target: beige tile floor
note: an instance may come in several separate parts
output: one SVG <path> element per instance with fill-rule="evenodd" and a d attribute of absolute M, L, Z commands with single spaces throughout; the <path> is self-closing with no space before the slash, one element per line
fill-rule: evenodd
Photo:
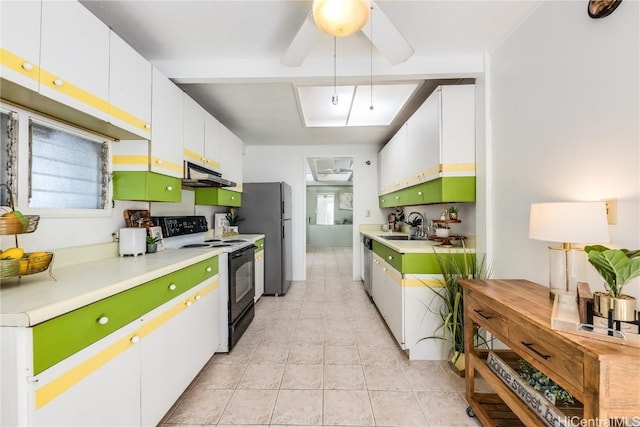
<path fill-rule="evenodd" d="M 351 248 L 308 249 L 307 256 L 307 281 L 293 284 L 285 297 L 261 297 L 256 306 L 256 317 L 231 354 L 215 354 L 159 425 L 163 427 L 183 426 L 267 425 L 310 426 L 478 426 L 477 420 L 467 417 L 463 380 L 452 373 L 443 361 L 410 362 L 399 348 L 359 281 L 353 281 Z"/>

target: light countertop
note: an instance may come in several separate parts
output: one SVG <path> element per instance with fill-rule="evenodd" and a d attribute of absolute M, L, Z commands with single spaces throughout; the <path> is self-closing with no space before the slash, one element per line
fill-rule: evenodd
<path fill-rule="evenodd" d="M 222 253 L 221 249 L 199 249 L 168 249 L 152 254 L 122 257 L 113 256 L 81 263 L 56 265 L 56 254 L 51 269 L 57 280 L 53 280 L 47 272 L 26 276 L 19 279 L 2 279 L 0 291 L 0 326 L 28 327 L 100 300 Z"/>
<path fill-rule="evenodd" d="M 467 244 L 463 247 L 457 246 L 450 248 L 439 247 L 441 242 L 428 240 L 388 240 L 381 237 L 394 235 L 401 236 L 409 236 L 405 233 L 397 232 L 382 231 L 379 225 L 368 225 L 360 227 L 359 232 L 364 235 L 371 238 L 400 253 L 432 253 L 436 252 L 443 253 L 454 253 L 466 251 L 474 252 L 474 248 Z"/>

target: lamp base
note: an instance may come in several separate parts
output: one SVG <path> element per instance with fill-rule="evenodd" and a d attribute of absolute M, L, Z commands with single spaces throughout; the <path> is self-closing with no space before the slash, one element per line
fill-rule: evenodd
<path fill-rule="evenodd" d="M 585 281 L 587 262 L 586 263 L 587 256 L 582 248 L 576 248 L 566 245 L 562 247 L 549 247 L 549 275 L 550 299 L 555 299 L 555 294 L 564 295 L 577 295 L 577 283 L 580 281 Z"/>

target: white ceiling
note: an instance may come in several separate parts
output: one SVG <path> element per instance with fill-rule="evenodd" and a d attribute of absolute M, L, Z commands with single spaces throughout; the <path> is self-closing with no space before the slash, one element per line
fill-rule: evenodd
<path fill-rule="evenodd" d="M 337 84 L 369 84 L 373 67 L 373 80 L 376 84 L 419 80 L 425 82 L 391 126 L 344 128 L 305 128 L 300 117 L 295 87 L 299 85 L 333 84 L 333 37 L 323 33 L 300 67 L 281 66 L 280 60 L 311 9 L 311 1 L 300 0 L 260 1 L 230 0 L 190 1 L 84 0 L 83 4 L 153 64 L 243 140 L 246 145 L 357 144 L 375 144 L 381 147 L 397 130 L 437 85 L 469 82 L 483 71 L 483 54 L 494 46 L 535 7 L 538 1 L 456 1 L 380 0 L 376 3 L 415 49 L 415 54 L 404 63 L 393 66 L 375 48 L 371 57 L 371 43 L 362 32 L 337 40 Z"/>

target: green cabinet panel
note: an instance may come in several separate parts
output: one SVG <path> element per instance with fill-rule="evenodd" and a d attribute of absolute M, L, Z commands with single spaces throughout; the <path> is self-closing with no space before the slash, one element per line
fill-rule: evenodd
<path fill-rule="evenodd" d="M 221 188 L 199 187 L 195 189 L 195 205 L 213 205 L 218 206 L 241 207 L 241 201 L 242 193 Z"/>
<path fill-rule="evenodd" d="M 33 327 L 34 365 L 34 375 L 39 373 L 124 326 L 152 310 L 218 273 L 218 257 L 216 256 L 190 266 L 78 309 L 37 325 Z"/>
<path fill-rule="evenodd" d="M 256 253 L 258 253 L 264 250 L 264 239 L 260 239 L 255 242 L 256 247 L 255 252 Z"/>
<path fill-rule="evenodd" d="M 441 253 L 436 255 L 436 253 L 399 253 L 381 243 L 373 240 L 373 251 L 398 271 L 403 274 L 441 274 L 441 270 L 438 261 L 438 256 L 447 257 L 452 257 L 461 263 L 465 262 L 465 255 L 462 253 Z"/>
<path fill-rule="evenodd" d="M 113 174 L 113 200 L 120 200 L 159 201 L 164 202 L 181 202 L 181 179 L 147 171 L 115 171 Z"/>
<path fill-rule="evenodd" d="M 429 204 L 447 203 L 454 202 L 475 202 L 476 196 L 476 181 L 474 176 L 468 177 L 445 177 L 439 178 L 423 183 L 380 196 L 379 197 L 379 206 L 383 208 Z"/>

